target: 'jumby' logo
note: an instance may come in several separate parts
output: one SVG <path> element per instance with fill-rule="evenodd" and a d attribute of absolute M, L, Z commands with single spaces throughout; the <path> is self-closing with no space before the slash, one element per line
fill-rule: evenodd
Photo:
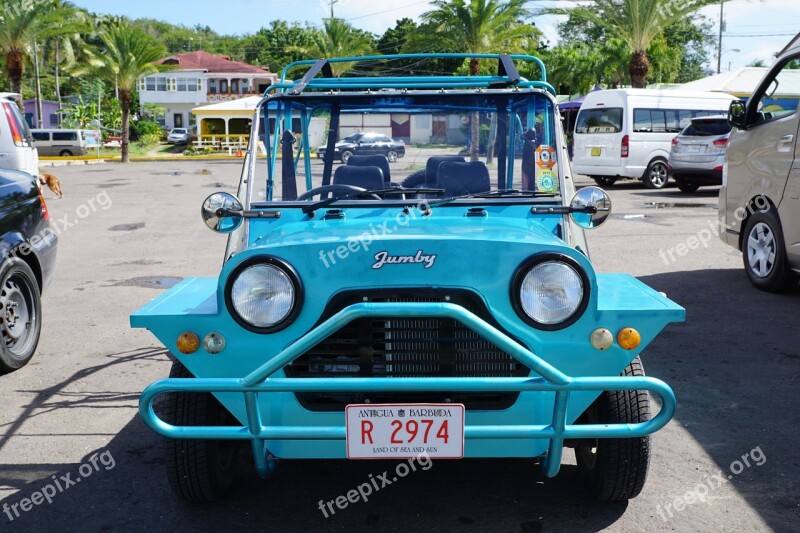
<path fill-rule="evenodd" d="M 434 264 L 436 257 L 435 253 L 430 255 L 424 254 L 422 250 L 418 250 L 415 255 L 402 255 L 392 256 L 386 251 L 381 251 L 374 255 L 375 262 L 372 266 L 373 269 L 379 269 L 388 264 L 417 264 L 422 263 L 426 269 L 431 268 Z"/>

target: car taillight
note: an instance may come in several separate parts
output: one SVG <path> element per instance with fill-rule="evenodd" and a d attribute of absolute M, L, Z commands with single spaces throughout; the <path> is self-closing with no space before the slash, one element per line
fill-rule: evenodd
<path fill-rule="evenodd" d="M 9 125 L 12 138 L 15 146 L 23 146 L 23 139 L 14 115 L 12 110 L 10 106 L 14 104 L 4 103 L 3 105 L 7 120 Z"/>
<path fill-rule="evenodd" d="M 629 153 L 629 136 L 625 134 L 622 138 L 621 143 L 621 157 L 626 158 L 628 157 Z"/>
<path fill-rule="evenodd" d="M 42 194 L 41 189 L 39 193 L 39 198 L 41 205 L 41 209 L 42 215 L 45 221 L 48 222 L 50 221 L 49 213 L 46 204 L 45 200 Z"/>
<path fill-rule="evenodd" d="M 719 139 L 712 142 L 715 147 L 723 149 L 727 147 L 728 141 L 727 137 L 726 139 Z"/>
<path fill-rule="evenodd" d="M 674 146 L 678 145 L 679 142 L 677 137 L 674 137 L 671 142 L 672 146 Z"/>

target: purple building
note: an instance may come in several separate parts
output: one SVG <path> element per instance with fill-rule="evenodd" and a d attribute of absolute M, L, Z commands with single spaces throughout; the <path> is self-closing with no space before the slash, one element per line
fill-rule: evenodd
<path fill-rule="evenodd" d="M 36 103 L 35 99 L 29 99 L 24 101 L 25 119 L 30 128 L 58 128 L 60 124 L 59 105 L 57 101 L 45 100 L 41 100 L 42 108 L 42 124 L 38 125 L 37 118 Z"/>

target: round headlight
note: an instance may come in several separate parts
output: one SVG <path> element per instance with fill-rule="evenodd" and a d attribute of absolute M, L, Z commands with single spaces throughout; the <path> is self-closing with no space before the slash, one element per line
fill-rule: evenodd
<path fill-rule="evenodd" d="M 558 260 L 546 260 L 537 264 L 528 270 L 519 284 L 519 305 L 527 316 L 536 323 L 546 326 L 553 326 L 561 324 L 573 317 L 580 308 L 584 302 L 584 281 L 574 266 Z"/>
<path fill-rule="evenodd" d="M 236 315 L 247 324 L 255 328 L 271 328 L 283 322 L 293 311 L 296 299 L 296 289 L 295 284 L 289 274 L 284 270 L 272 264 L 264 263 L 256 263 L 241 270 L 229 286 L 229 301 Z"/>

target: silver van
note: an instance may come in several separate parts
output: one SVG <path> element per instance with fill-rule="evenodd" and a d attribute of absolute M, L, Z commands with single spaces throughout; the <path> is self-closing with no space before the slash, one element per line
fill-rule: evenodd
<path fill-rule="evenodd" d="M 20 112 L 17 101 L 20 95 L 12 93 L 0 93 L 0 168 L 23 171 L 33 175 L 38 175 L 38 158 L 37 151 L 33 144 L 30 131 Z"/>
<path fill-rule="evenodd" d="M 798 106 L 800 99 L 800 71 L 796 68 L 800 58 L 800 34 L 798 34 L 780 54 L 747 102 L 733 101 L 727 119 L 733 127 L 727 151 L 727 162 L 723 170 L 723 182 L 719 199 L 719 215 L 722 241 L 742 251 L 744 268 L 750 280 L 757 288 L 771 292 L 783 292 L 795 289 L 800 272 L 800 145 L 798 141 L 800 121 Z"/>
<path fill-rule="evenodd" d="M 31 131 L 36 148 L 41 156 L 63 156 L 85 155 L 87 152 L 87 145 L 83 130 L 75 129 L 33 129 Z"/>

